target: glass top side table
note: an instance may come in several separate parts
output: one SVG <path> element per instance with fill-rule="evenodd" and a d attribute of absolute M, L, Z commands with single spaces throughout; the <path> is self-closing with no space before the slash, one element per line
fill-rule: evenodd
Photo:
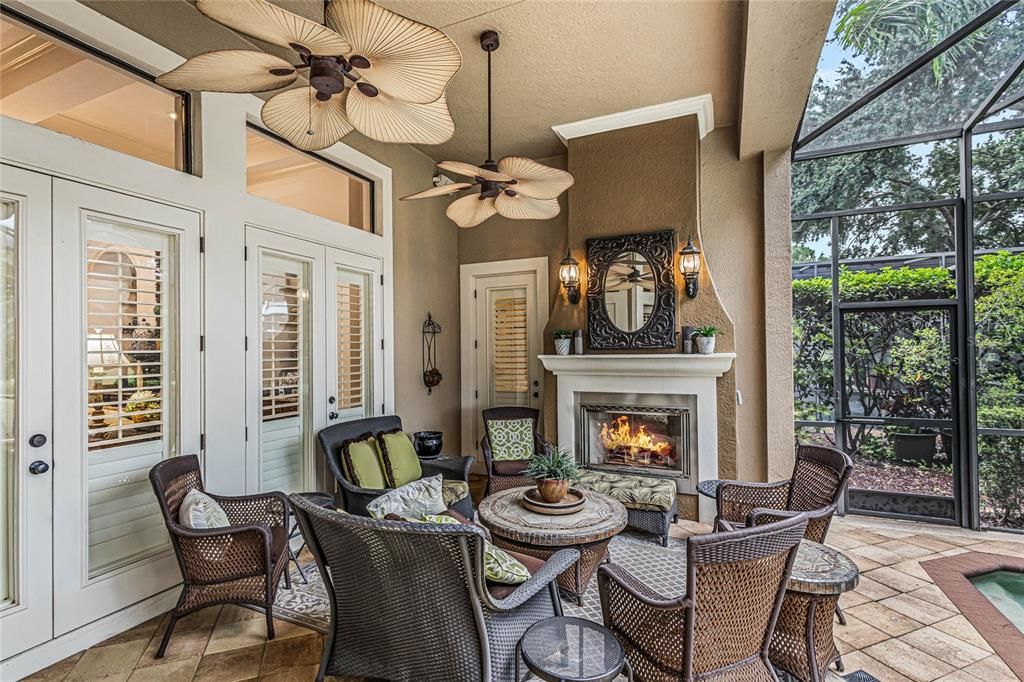
<path fill-rule="evenodd" d="M 632 672 L 621 645 L 612 632 L 595 622 L 579 618 L 558 616 L 540 621 L 527 629 L 516 648 L 515 681 L 520 682 L 520 656 L 531 673 L 546 682 L 610 682 L 625 670 L 628 680 L 633 681 Z"/>

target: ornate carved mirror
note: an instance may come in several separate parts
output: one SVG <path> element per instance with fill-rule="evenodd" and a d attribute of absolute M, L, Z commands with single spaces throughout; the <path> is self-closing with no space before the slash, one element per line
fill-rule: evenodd
<path fill-rule="evenodd" d="M 668 231 L 587 240 L 588 278 L 588 331 L 590 348 L 597 350 L 652 349 L 674 349 L 676 345 L 675 319 L 676 291 L 674 276 L 675 232 Z"/>

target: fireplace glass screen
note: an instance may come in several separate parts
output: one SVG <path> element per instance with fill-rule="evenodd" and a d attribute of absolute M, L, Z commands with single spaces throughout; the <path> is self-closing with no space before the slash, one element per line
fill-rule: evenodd
<path fill-rule="evenodd" d="M 688 474 L 689 424 L 689 411 L 683 408 L 635 407 L 604 405 L 582 405 L 582 416 L 585 438 L 584 464 L 609 469 L 620 468 Z"/>

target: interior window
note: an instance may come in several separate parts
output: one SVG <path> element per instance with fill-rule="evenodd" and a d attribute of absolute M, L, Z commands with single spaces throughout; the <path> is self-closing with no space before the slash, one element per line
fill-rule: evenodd
<path fill-rule="evenodd" d="M 374 232 L 373 185 L 371 181 L 311 155 L 296 150 L 250 127 L 247 132 L 247 189 L 250 194 L 311 213 L 365 231 Z"/>
<path fill-rule="evenodd" d="M 185 170 L 184 99 L 107 62 L 3 16 L 0 24 L 0 114 L 30 123 L 177 170 Z"/>

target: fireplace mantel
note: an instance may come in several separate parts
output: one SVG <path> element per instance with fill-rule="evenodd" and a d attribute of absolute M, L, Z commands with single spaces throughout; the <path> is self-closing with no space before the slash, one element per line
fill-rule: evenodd
<path fill-rule="evenodd" d="M 641 376 L 707 377 L 716 378 L 727 372 L 736 357 L 735 353 L 716 353 L 708 355 L 692 354 L 599 354 L 577 355 L 540 355 L 539 358 L 546 369 L 556 375 Z"/>
<path fill-rule="evenodd" d="M 696 403 L 695 443 L 697 455 L 696 480 L 677 481 L 679 493 L 696 494 L 696 481 L 718 478 L 718 419 L 717 379 L 730 369 L 736 353 L 696 354 L 637 354 L 540 355 L 539 359 L 547 370 L 555 374 L 557 385 L 558 444 L 579 455 L 576 441 L 581 397 L 591 393 L 620 394 L 627 399 L 631 395 L 692 396 Z M 709 523 L 715 516 L 715 502 L 702 496 L 699 501 L 699 519 Z"/>

